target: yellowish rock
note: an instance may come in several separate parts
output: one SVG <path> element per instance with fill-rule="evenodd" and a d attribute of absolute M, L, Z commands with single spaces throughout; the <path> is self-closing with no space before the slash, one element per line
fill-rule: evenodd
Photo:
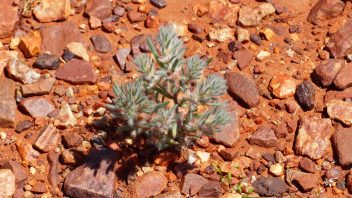
<path fill-rule="evenodd" d="M 26 58 L 30 58 L 39 54 L 41 50 L 42 39 L 39 31 L 35 31 L 30 34 L 26 36 L 21 38 L 20 41 L 19 48 L 22 52 Z"/>
<path fill-rule="evenodd" d="M 69 0 L 40 0 L 38 5 L 34 8 L 33 12 L 36 18 L 41 22 L 49 22 L 68 19 L 67 18 L 70 16 L 71 12 L 71 1 Z"/>
<path fill-rule="evenodd" d="M 271 173 L 275 176 L 279 176 L 283 175 L 284 171 L 284 169 L 282 165 L 278 163 L 271 165 L 269 170 L 270 172 Z"/>
<path fill-rule="evenodd" d="M 16 38 L 12 38 L 10 42 L 10 47 L 9 45 L 10 49 L 14 50 L 18 48 L 18 46 L 20 43 L 20 38 L 18 37 L 14 37 Z"/>
<path fill-rule="evenodd" d="M 275 36 L 275 32 L 271 29 L 270 28 L 266 28 L 262 30 L 261 33 L 262 34 L 264 35 L 265 39 L 269 41 Z"/>

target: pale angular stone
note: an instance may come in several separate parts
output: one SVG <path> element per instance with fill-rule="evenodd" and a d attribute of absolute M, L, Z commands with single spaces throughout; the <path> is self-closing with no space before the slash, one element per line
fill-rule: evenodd
<path fill-rule="evenodd" d="M 215 28 L 211 28 L 210 32 L 209 33 L 210 40 L 212 40 L 220 42 L 225 42 L 233 38 L 234 37 L 234 33 L 232 29 L 231 28 L 227 26 L 222 26 L 224 27 Z"/>
<path fill-rule="evenodd" d="M 55 21 L 64 20 L 68 18 L 71 12 L 71 1 L 69 0 L 40 0 L 39 5 L 38 5 L 34 8 L 33 12 L 36 18 L 41 22 L 50 22 Z"/>
<path fill-rule="evenodd" d="M 69 104 L 67 103 L 63 103 L 65 104 L 62 104 L 59 114 L 59 117 L 61 117 L 61 123 L 60 121 L 59 126 L 66 126 L 64 127 L 75 126 L 77 123 L 77 121 L 74 115 L 73 114 Z"/>
<path fill-rule="evenodd" d="M 327 112 L 329 116 L 331 119 L 335 119 L 349 126 L 352 126 L 352 103 L 340 100 L 332 100 L 326 104 L 327 108 Z"/>
<path fill-rule="evenodd" d="M 69 51 L 76 55 L 76 56 L 81 58 L 86 61 L 89 61 L 90 57 L 87 50 L 82 43 L 78 42 L 72 42 L 70 43 L 66 46 Z"/>
<path fill-rule="evenodd" d="M 39 95 L 43 95 L 48 94 L 51 90 L 56 80 L 56 79 L 52 77 L 48 77 L 50 78 L 40 79 L 39 81 L 32 84 L 28 84 L 24 85 L 21 86 L 22 95 L 26 97 L 30 96 Z"/>
<path fill-rule="evenodd" d="M 20 60 L 16 59 L 11 59 L 8 64 L 7 69 L 10 75 L 11 76 L 16 80 L 17 80 L 25 84 L 30 84 L 34 82 L 38 81 L 41 75 L 34 70 L 28 67 L 26 63 Z"/>
<path fill-rule="evenodd" d="M 50 124 L 44 128 L 42 130 L 38 136 L 33 146 L 43 152 L 48 152 L 51 150 L 55 149 L 56 146 L 60 137 L 60 135 L 57 130 L 54 126 Z"/>
<path fill-rule="evenodd" d="M 7 169 L 0 169 L 0 197 L 5 197 L 3 198 L 10 197 L 14 194 L 16 189 L 15 176 L 11 170 Z"/>
<path fill-rule="evenodd" d="M 32 97 L 30 98 L 22 99 L 20 103 L 21 106 L 29 113 L 31 117 L 36 118 L 44 118 L 55 109 L 54 105 L 47 99 L 43 97 Z"/>

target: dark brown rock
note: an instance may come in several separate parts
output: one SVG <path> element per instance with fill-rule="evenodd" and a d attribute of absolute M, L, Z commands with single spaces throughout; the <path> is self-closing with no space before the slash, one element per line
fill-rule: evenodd
<path fill-rule="evenodd" d="M 33 125 L 33 123 L 32 122 L 28 120 L 24 120 L 24 121 L 17 122 L 19 123 L 16 125 L 15 131 L 18 133 L 20 133 L 32 127 Z"/>
<path fill-rule="evenodd" d="M 304 110 L 312 110 L 315 106 L 315 88 L 313 83 L 309 81 L 306 80 L 297 86 L 295 95 L 297 100 L 297 101 Z"/>
<path fill-rule="evenodd" d="M 326 21 L 327 20 L 335 18 L 339 16 L 343 12 L 345 5 L 346 4 L 342 1 L 338 0 L 318 0 L 311 10 L 308 16 L 308 21 L 314 24 L 320 24 Z"/>
<path fill-rule="evenodd" d="M 160 9 L 163 8 L 164 8 L 168 5 L 167 4 L 166 0 L 150 0 L 150 3 L 154 6 Z"/>
<path fill-rule="evenodd" d="M 56 73 L 56 78 L 67 82 L 75 85 L 80 84 L 92 84 L 96 82 L 97 81 L 97 77 L 93 67 L 91 63 L 86 61 L 74 59 L 66 63 L 59 68 Z"/>
<path fill-rule="evenodd" d="M 195 34 L 200 34 L 204 32 L 204 29 L 196 23 L 191 23 L 189 24 L 188 25 L 188 30 L 191 32 Z"/>
<path fill-rule="evenodd" d="M 306 157 L 304 157 L 300 162 L 300 164 L 299 165 L 302 170 L 309 173 L 315 173 L 316 168 L 315 165 L 314 161 L 313 161 L 310 159 Z"/>
<path fill-rule="evenodd" d="M 232 147 L 237 141 L 239 139 L 240 133 L 239 129 L 240 129 L 238 112 L 236 111 L 232 111 L 230 114 L 232 119 L 233 120 L 229 123 L 225 125 L 221 126 L 221 128 L 219 132 L 214 132 L 210 139 L 214 140 L 216 142 L 223 144 L 225 146 Z"/>
<path fill-rule="evenodd" d="M 82 136 L 77 133 L 72 132 L 68 132 L 62 135 L 62 142 L 66 149 L 67 148 L 72 148 L 80 145 L 83 141 L 84 140 Z"/>
<path fill-rule="evenodd" d="M 331 59 L 329 60 L 321 63 L 314 69 L 314 73 L 313 74 L 316 81 L 321 85 L 325 87 L 331 85 L 335 78 L 338 73 L 344 64 L 344 60 Z"/>
<path fill-rule="evenodd" d="M 253 55 L 251 51 L 249 50 L 244 50 L 242 51 L 238 51 L 234 52 L 233 56 L 237 61 L 238 67 L 242 70 L 248 67 L 250 64 L 253 58 Z"/>
<path fill-rule="evenodd" d="M 268 126 L 263 125 L 265 126 L 260 126 L 251 136 L 249 140 L 250 144 L 253 144 L 262 147 L 274 147 L 277 145 L 278 141 L 274 131 Z"/>
<path fill-rule="evenodd" d="M 88 0 L 86 6 L 85 13 L 90 16 L 93 17 L 95 17 L 103 21 L 105 19 L 111 16 L 112 14 L 112 8 L 111 1 L 109 0 Z"/>
<path fill-rule="evenodd" d="M 3 0 L 0 5 L 0 39 L 10 37 L 13 33 L 16 27 L 16 26 L 19 22 L 19 20 L 18 7 L 13 5 L 13 0 Z"/>
<path fill-rule="evenodd" d="M 256 107 L 259 104 L 260 100 L 258 89 L 256 83 L 251 79 L 239 73 L 229 72 L 225 74 L 225 79 L 227 80 L 228 90 L 231 96 L 246 106 L 250 108 Z"/>
<path fill-rule="evenodd" d="M 269 197 L 274 196 L 279 197 L 288 190 L 288 187 L 284 181 L 278 178 L 270 178 L 260 177 L 253 183 L 254 191 L 260 195 L 261 196 L 267 196 Z"/>
<path fill-rule="evenodd" d="M 60 64 L 60 57 L 52 54 L 46 53 L 40 53 L 34 64 L 35 67 L 42 69 L 47 69 L 54 70 L 58 68 Z"/>
<path fill-rule="evenodd" d="M 34 143 L 34 147 L 43 152 L 49 152 L 50 150 L 54 150 L 57 145 L 60 135 L 57 130 L 52 124 L 49 125 L 42 129 Z"/>
<path fill-rule="evenodd" d="M 1 86 L 0 93 L 0 127 L 3 128 L 13 128 L 15 124 L 16 113 L 17 105 L 16 107 L 15 94 L 15 83 L 12 81 L 8 79 L 1 77 L 0 78 L 0 88 Z"/>
<path fill-rule="evenodd" d="M 188 174 L 184 177 L 184 181 L 183 181 L 181 193 L 187 196 L 193 196 L 197 194 L 203 185 L 207 183 L 209 181 L 203 177 L 199 175 L 195 174 Z"/>
<path fill-rule="evenodd" d="M 352 154 L 351 150 L 352 132 L 352 128 L 344 128 L 337 131 L 336 131 L 332 138 L 332 142 L 334 150 L 337 155 L 339 163 L 344 166 L 348 166 L 352 165 Z"/>
<path fill-rule="evenodd" d="M 326 46 L 327 49 L 334 58 L 344 58 L 348 54 L 352 52 L 352 33 L 351 35 L 352 29 L 352 19 L 346 19 L 340 28 L 331 38 L 327 43 Z"/>
<path fill-rule="evenodd" d="M 115 171 L 115 164 L 117 159 L 117 155 L 113 151 L 106 149 L 93 151 L 86 159 L 84 163 L 69 173 L 65 180 L 63 188 L 65 193 L 69 196 L 73 198 L 89 198 L 93 197 L 100 198 L 110 198 L 114 197 L 115 189 L 116 176 Z"/>
<path fill-rule="evenodd" d="M 41 118 L 45 117 L 51 112 L 55 109 L 54 105 L 48 100 L 46 98 L 42 97 L 32 97 L 30 98 L 22 99 L 20 103 L 20 105 L 24 108 L 26 112 L 28 112 L 31 117 L 36 118 Z"/>
<path fill-rule="evenodd" d="M 199 196 L 202 197 L 209 197 L 216 198 L 221 196 L 222 194 L 222 187 L 220 183 L 215 181 L 210 181 L 206 183 L 200 188 L 200 189 L 198 193 Z"/>
<path fill-rule="evenodd" d="M 349 63 L 344 66 L 340 70 L 336 77 L 334 81 L 334 85 L 339 89 L 345 89 L 352 86 L 352 63 Z"/>
<path fill-rule="evenodd" d="M 168 180 L 166 176 L 162 173 L 161 172 L 151 171 L 153 172 L 149 172 L 138 178 L 137 179 L 132 185 L 132 191 L 135 193 L 138 198 L 141 198 L 154 197 L 160 194 L 167 186 Z"/>
<path fill-rule="evenodd" d="M 91 37 L 92 42 L 96 51 L 102 53 L 107 53 L 112 51 L 112 46 L 110 42 L 105 36 L 100 35 L 96 35 Z"/>

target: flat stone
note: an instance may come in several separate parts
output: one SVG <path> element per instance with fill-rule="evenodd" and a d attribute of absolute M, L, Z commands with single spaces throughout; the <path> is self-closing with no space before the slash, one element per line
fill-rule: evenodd
<path fill-rule="evenodd" d="M 85 13 L 91 17 L 95 17 L 103 21 L 104 20 L 108 18 L 112 15 L 112 6 L 110 0 L 88 0 L 86 6 Z"/>
<path fill-rule="evenodd" d="M 91 63 L 86 61 L 74 59 L 66 63 L 59 68 L 56 73 L 56 78 L 67 82 L 75 85 L 82 84 L 93 84 L 97 81 L 97 77 L 95 72 Z"/>
<path fill-rule="evenodd" d="M 324 104 L 325 104 L 331 101 L 332 100 L 336 99 L 337 100 L 342 100 L 346 98 L 352 98 L 352 87 L 351 87 L 349 88 L 348 88 L 344 90 L 340 91 L 332 90 L 326 92 L 324 99 Z"/>
<path fill-rule="evenodd" d="M 270 197 L 274 196 L 279 197 L 288 190 L 288 187 L 284 181 L 278 178 L 269 178 L 261 177 L 256 180 L 255 180 L 253 184 L 254 190 L 257 193 L 261 196 L 266 196 Z"/>
<path fill-rule="evenodd" d="M 208 181 L 208 180 L 201 176 L 196 174 L 187 174 L 184 178 L 184 180 L 182 186 L 181 193 L 187 196 L 193 196 L 197 194 L 203 185 L 207 183 Z"/>
<path fill-rule="evenodd" d="M 316 169 L 316 167 L 314 161 L 313 161 L 310 159 L 306 157 L 304 157 L 300 162 L 300 164 L 299 165 L 302 170 L 309 173 L 315 173 Z"/>
<path fill-rule="evenodd" d="M 297 101 L 304 110 L 311 110 L 314 108 L 315 104 L 315 88 L 313 83 L 309 81 L 306 80 L 297 86 L 296 93 L 296 97 Z"/>
<path fill-rule="evenodd" d="M 12 196 L 15 192 L 16 189 L 15 176 L 11 170 L 7 169 L 0 169 L 0 197 L 12 197 Z"/>
<path fill-rule="evenodd" d="M 56 21 L 63 20 L 67 19 L 70 15 L 71 11 L 71 1 L 69 0 L 40 0 L 39 4 L 35 8 L 34 6 L 33 12 L 36 18 L 41 22 L 51 22 Z"/>
<path fill-rule="evenodd" d="M 220 183 L 215 181 L 209 181 L 201 187 L 198 193 L 199 196 L 202 197 L 220 197 L 222 194 L 222 187 Z"/>
<path fill-rule="evenodd" d="M 325 87 L 331 85 L 339 71 L 343 66 L 344 64 L 344 60 L 334 59 L 330 59 L 327 61 L 325 61 L 321 63 L 314 69 L 314 74 L 313 72 L 314 77 L 319 84 Z"/>
<path fill-rule="evenodd" d="M 81 42 L 73 42 L 69 43 L 66 47 L 67 51 L 69 51 L 75 55 L 75 56 L 80 58 L 86 61 L 89 61 L 90 59 L 90 55 L 89 57 L 88 51 L 85 47 Z"/>
<path fill-rule="evenodd" d="M 221 128 L 219 132 L 214 132 L 212 136 L 211 137 L 214 141 L 222 144 L 226 146 L 231 147 L 236 143 L 240 136 L 240 130 L 239 117 L 238 112 L 234 111 L 233 110 L 230 114 L 232 121 L 229 123 L 225 125 L 221 126 Z"/>
<path fill-rule="evenodd" d="M 138 178 L 137 179 L 132 185 L 132 190 L 136 195 L 138 198 L 153 197 L 154 197 L 160 194 L 167 186 L 168 180 L 166 176 L 162 173 L 161 172 L 151 171 Z"/>
<path fill-rule="evenodd" d="M 322 158 L 326 153 L 330 146 L 330 138 L 333 132 L 332 124 L 330 119 L 323 118 L 323 119 L 315 117 L 301 117 L 298 133 L 296 137 L 295 144 L 295 150 L 297 155 L 302 155 L 307 156 L 312 159 L 315 160 Z"/>
<path fill-rule="evenodd" d="M 248 107 L 251 108 L 258 106 L 260 101 L 260 98 L 257 86 L 255 82 L 251 79 L 239 73 L 229 72 L 228 71 L 225 75 L 225 79 L 227 80 L 228 89 L 229 93 L 234 99 Z"/>
<path fill-rule="evenodd" d="M 36 118 L 42 118 L 47 117 L 48 114 L 55 110 L 55 108 L 53 104 L 48 100 L 46 98 L 40 97 L 32 97 L 30 98 L 22 99 L 20 103 L 21 106 L 28 112 L 31 117 Z"/>
<path fill-rule="evenodd" d="M 346 19 L 342 24 L 340 28 L 329 40 L 326 44 L 327 49 L 334 58 L 343 58 L 352 52 L 352 33 L 351 35 L 352 27 L 352 19 Z"/>
<path fill-rule="evenodd" d="M 352 103 L 340 100 L 332 100 L 327 103 L 326 104 L 327 108 L 327 112 L 330 118 L 333 119 L 337 120 L 345 124 L 345 125 L 352 126 Z"/>
<path fill-rule="evenodd" d="M 23 120 L 25 121 L 21 121 L 17 123 L 15 130 L 17 133 L 20 133 L 32 127 L 33 125 L 33 123 L 32 122 L 28 120 Z"/>
<path fill-rule="evenodd" d="M 21 86 L 21 90 L 22 94 L 24 97 L 33 96 L 45 95 L 50 93 L 54 84 L 56 80 L 55 78 L 51 77 L 43 79 L 41 79 L 33 84 L 29 84 L 23 85 Z"/>
<path fill-rule="evenodd" d="M 225 42 L 229 40 L 233 39 L 234 35 L 234 33 L 232 29 L 230 27 L 226 26 L 220 26 L 222 27 L 212 28 L 211 28 L 209 32 L 209 36 L 210 40 L 213 40 L 219 42 Z"/>
<path fill-rule="evenodd" d="M 275 132 L 268 126 L 262 125 L 264 126 L 260 126 L 251 136 L 249 140 L 250 144 L 255 145 L 262 147 L 266 147 L 268 148 L 277 146 L 278 142 L 276 135 L 275 137 Z"/>
<path fill-rule="evenodd" d="M 91 37 L 92 42 L 96 51 L 102 53 L 107 53 L 112 51 L 112 46 L 110 42 L 105 36 L 100 35 L 96 35 Z"/>
<path fill-rule="evenodd" d="M 136 23 L 144 21 L 146 19 L 146 15 L 143 13 L 138 12 L 133 10 L 130 10 L 127 14 L 127 16 L 130 22 L 132 23 Z"/>
<path fill-rule="evenodd" d="M 34 66 L 41 69 L 45 69 L 54 70 L 58 68 L 61 62 L 60 59 L 60 57 L 58 56 L 47 53 L 40 53 L 34 64 Z"/>
<path fill-rule="evenodd" d="M 49 125 L 42 129 L 34 143 L 34 147 L 43 152 L 48 152 L 55 149 L 58 143 L 58 141 L 60 137 L 60 135 L 57 130 L 53 125 L 49 124 Z"/>
<path fill-rule="evenodd" d="M 23 161 L 27 162 L 32 163 L 36 162 L 40 155 L 40 153 L 34 149 L 33 148 L 31 144 L 27 142 L 19 140 L 17 140 L 16 143 L 17 149 Z"/>
<path fill-rule="evenodd" d="M 167 4 L 166 0 L 150 0 L 150 3 L 154 6 L 160 9 L 163 8 L 164 8 L 168 5 Z"/>
<path fill-rule="evenodd" d="M 42 181 L 37 181 L 32 187 L 30 191 L 34 193 L 45 193 L 47 190 L 46 184 Z"/>
<path fill-rule="evenodd" d="M 204 30 L 199 24 L 195 23 L 192 23 L 188 24 L 188 30 L 193 33 L 196 34 L 200 34 L 204 32 Z"/>
<path fill-rule="evenodd" d="M 332 137 L 332 142 L 334 150 L 337 155 L 339 163 L 344 166 L 348 166 L 352 165 L 352 157 L 351 148 L 350 144 L 352 140 L 352 129 L 350 128 L 344 128 L 336 131 Z"/>
<path fill-rule="evenodd" d="M 14 59 L 10 60 L 7 66 L 7 70 L 10 75 L 13 79 L 21 82 L 24 84 L 30 84 L 35 82 L 38 81 L 41 75 L 34 70 L 29 67 L 26 63 L 20 60 L 16 59 L 17 60 Z"/>
<path fill-rule="evenodd" d="M 15 83 L 12 81 L 8 79 L 1 77 L 0 80 L 0 88 L 1 86 L 0 93 L 0 127 L 3 128 L 13 128 L 15 124 L 16 113 L 17 107 L 15 99 Z"/>
<path fill-rule="evenodd" d="M 13 33 L 19 21 L 18 7 L 13 5 L 13 0 L 3 0 L 0 5 L 0 39 L 6 38 L 11 36 Z"/>
<path fill-rule="evenodd" d="M 259 6 L 260 7 L 255 8 L 251 8 L 246 6 L 242 6 L 239 11 L 239 13 L 238 20 L 241 25 L 247 27 L 251 27 L 258 26 L 263 18 L 274 13 L 276 11 L 273 5 L 269 3 L 264 3 Z"/>
<path fill-rule="evenodd" d="M 129 48 L 121 48 L 123 49 L 119 49 L 115 55 L 115 59 L 122 70 L 125 71 L 126 67 L 126 60 L 128 56 L 131 52 L 131 49 Z"/>
<path fill-rule="evenodd" d="M 78 149 L 65 149 L 60 155 L 60 160 L 61 164 L 68 165 L 76 165 L 81 162 L 84 158 L 83 152 Z"/>
<path fill-rule="evenodd" d="M 296 175 L 293 179 L 293 182 L 301 189 L 305 192 L 311 191 L 314 188 L 318 186 L 318 183 L 320 179 L 320 175 L 318 174 L 305 173 L 301 172 L 301 173 Z"/>
<path fill-rule="evenodd" d="M 341 68 L 334 81 L 334 85 L 339 89 L 343 89 L 342 90 L 352 86 L 352 63 L 349 63 L 347 64 Z"/>
<path fill-rule="evenodd" d="M 240 69 L 242 70 L 248 67 L 250 64 L 253 58 L 254 57 L 252 52 L 249 50 L 240 50 L 242 51 L 238 51 L 234 52 L 233 57 L 237 60 L 237 64 Z"/>
<path fill-rule="evenodd" d="M 117 159 L 117 155 L 113 151 L 106 149 L 100 150 L 92 151 L 90 155 L 86 158 L 84 163 L 80 166 L 71 171 L 66 178 L 63 186 L 64 192 L 69 196 L 73 198 L 89 198 L 93 197 L 102 198 L 109 198 L 114 197 L 115 189 L 116 176 L 115 171 L 115 164 Z"/>
<path fill-rule="evenodd" d="M 272 94 L 278 98 L 283 99 L 288 98 L 294 95 L 295 94 L 296 86 L 295 82 L 293 78 L 288 76 L 285 74 L 280 74 L 273 77 L 270 82 L 269 87 L 272 92 Z"/>
<path fill-rule="evenodd" d="M 238 149 L 234 148 L 226 148 L 222 150 L 219 153 L 225 160 L 230 161 L 231 161 L 237 157 L 239 153 L 238 154 Z"/>
<path fill-rule="evenodd" d="M 77 120 L 74 115 L 69 104 L 65 102 L 61 106 L 61 108 L 59 112 L 60 123 L 55 126 L 59 126 L 67 128 L 71 126 L 75 126 L 77 124 Z"/>
<path fill-rule="evenodd" d="M 48 52 L 54 55 L 61 56 L 63 52 L 67 45 L 68 44 L 72 42 L 79 42 L 84 43 L 83 38 L 78 27 L 72 22 L 63 22 L 52 25 L 48 25 L 41 29 L 42 41 L 42 51 L 44 52 Z"/>
<path fill-rule="evenodd" d="M 26 58 L 30 58 L 39 54 L 41 50 L 42 40 L 41 35 L 39 31 L 34 31 L 28 35 L 21 37 L 19 46 L 18 46 L 19 48 L 23 53 Z"/>
<path fill-rule="evenodd" d="M 59 153 L 57 153 L 54 151 L 50 151 L 47 157 L 50 168 L 49 166 L 49 172 L 47 177 L 49 184 L 53 186 L 54 188 L 57 187 L 57 186 L 59 182 Z"/>
<path fill-rule="evenodd" d="M 310 11 L 308 17 L 308 21 L 314 24 L 321 24 L 326 21 L 330 19 L 336 18 L 341 15 L 344 9 L 345 5 L 346 4 L 342 1 L 338 0 L 318 0 L 311 10 Z"/>
<path fill-rule="evenodd" d="M 62 136 L 62 142 L 66 149 L 67 148 L 72 148 L 78 146 L 83 142 L 84 138 L 80 135 L 76 133 L 68 132 L 69 133 L 64 133 Z"/>

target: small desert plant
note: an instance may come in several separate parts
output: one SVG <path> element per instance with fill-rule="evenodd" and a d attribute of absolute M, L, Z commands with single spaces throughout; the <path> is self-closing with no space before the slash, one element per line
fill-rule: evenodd
<path fill-rule="evenodd" d="M 198 137 L 203 134 L 209 135 L 213 132 L 218 131 L 220 126 L 230 122 L 230 116 L 223 108 L 225 104 L 219 101 L 219 96 L 223 95 L 227 89 L 226 83 L 224 79 L 217 75 L 210 75 L 205 78 L 203 72 L 211 60 L 204 60 L 197 55 L 184 59 L 185 50 L 183 41 L 177 35 L 172 26 L 164 26 L 160 30 L 157 36 L 157 46 L 155 46 L 150 38 L 146 39 L 151 54 L 141 54 L 133 62 L 138 66 L 141 76 L 136 80 L 122 85 L 114 84 L 113 90 L 116 97 L 108 107 L 113 118 L 119 121 L 119 126 L 117 130 L 120 132 L 129 132 L 133 138 L 143 133 L 148 136 L 147 140 L 156 145 L 159 150 L 171 145 L 182 145 L 187 137 Z"/>

